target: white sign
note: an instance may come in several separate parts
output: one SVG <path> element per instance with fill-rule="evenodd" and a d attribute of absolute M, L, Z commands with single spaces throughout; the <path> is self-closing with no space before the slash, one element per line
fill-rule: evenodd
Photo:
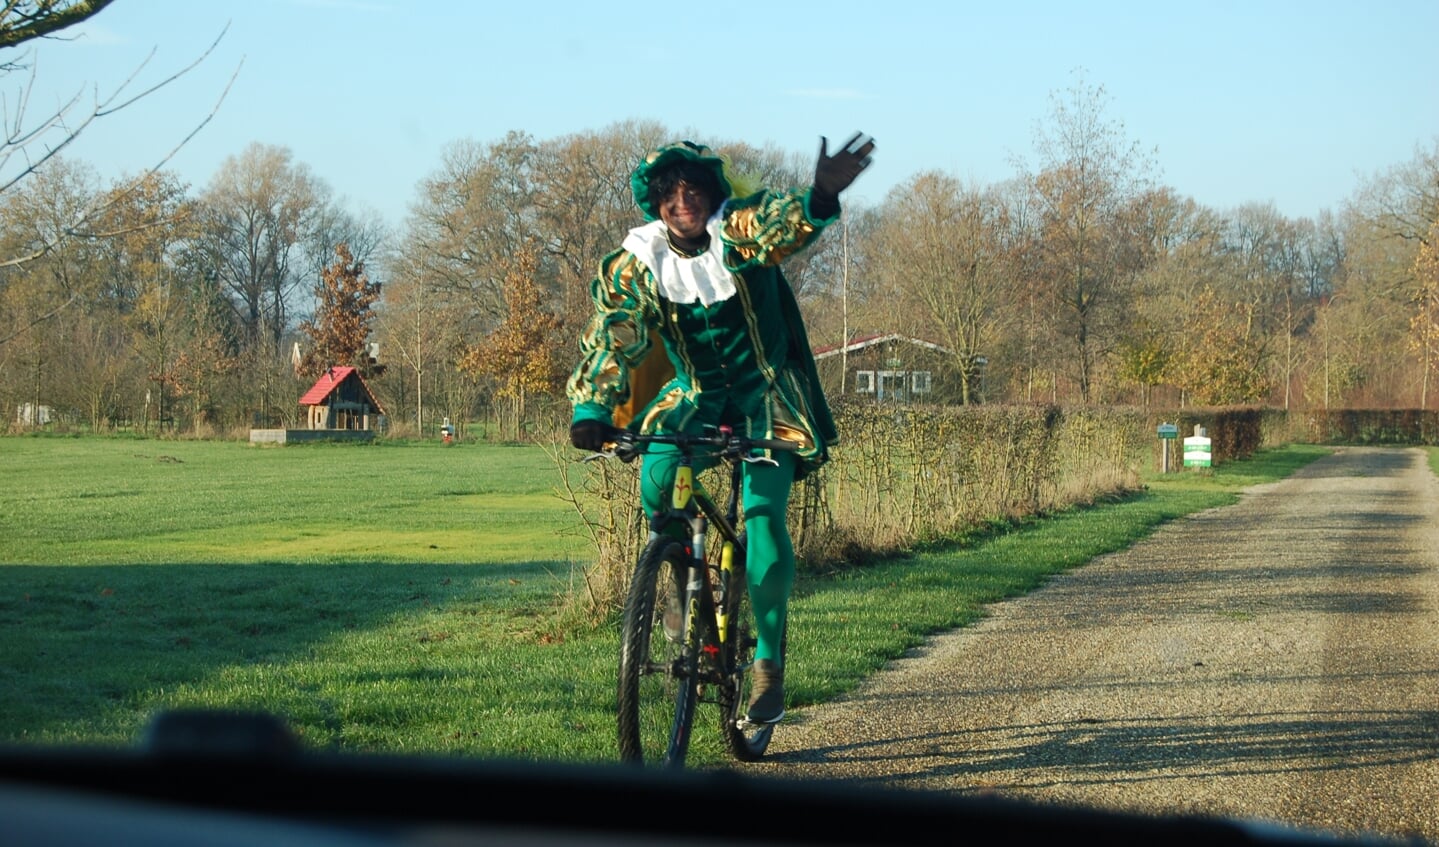
<path fill-rule="evenodd" d="M 1184 438 L 1183 467 L 1212 467 L 1211 439 L 1204 436 L 1193 436 Z"/>

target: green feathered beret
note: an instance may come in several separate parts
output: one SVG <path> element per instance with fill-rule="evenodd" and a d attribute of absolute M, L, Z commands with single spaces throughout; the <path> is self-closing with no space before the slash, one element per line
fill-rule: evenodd
<path fill-rule="evenodd" d="M 659 198 L 650 196 L 649 183 L 653 172 L 681 161 L 696 162 L 713 170 L 725 198 L 732 194 L 733 189 L 724 172 L 724 161 L 708 147 L 688 141 L 682 141 L 661 147 L 647 154 L 631 176 L 631 186 L 635 201 L 643 212 L 647 221 L 659 219 Z"/>

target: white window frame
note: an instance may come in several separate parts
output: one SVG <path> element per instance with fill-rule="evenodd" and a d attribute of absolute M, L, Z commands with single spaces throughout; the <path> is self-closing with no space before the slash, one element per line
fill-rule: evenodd
<path fill-rule="evenodd" d="M 912 371 L 910 389 L 913 394 L 926 394 L 932 391 L 931 371 Z"/>
<path fill-rule="evenodd" d="M 878 389 L 882 400 L 891 399 L 897 394 L 905 395 L 908 382 L 907 376 L 909 372 L 901 370 L 884 370 L 878 372 Z M 898 390 L 894 390 L 897 384 Z"/>
<path fill-rule="evenodd" d="M 860 370 L 855 372 L 855 382 L 854 393 L 873 394 L 875 390 L 875 372 L 867 370 Z"/>

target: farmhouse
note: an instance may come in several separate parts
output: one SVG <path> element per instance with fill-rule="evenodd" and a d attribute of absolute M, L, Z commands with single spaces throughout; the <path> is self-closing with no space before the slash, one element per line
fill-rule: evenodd
<path fill-rule="evenodd" d="M 928 341 L 892 332 L 875 332 L 855 337 L 847 343 L 818 347 L 813 350 L 818 371 L 825 390 L 831 397 L 844 395 L 882 402 L 909 403 L 961 402 L 958 379 L 954 377 L 955 357 L 950 349 Z"/>

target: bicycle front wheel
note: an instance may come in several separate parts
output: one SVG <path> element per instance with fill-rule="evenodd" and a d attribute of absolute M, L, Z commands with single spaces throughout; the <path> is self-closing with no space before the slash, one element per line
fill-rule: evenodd
<path fill-rule="evenodd" d="M 682 766 L 687 752 L 697 698 L 697 628 L 683 600 L 691 560 L 682 544 L 668 537 L 650 540 L 637 564 L 624 607 L 618 692 L 618 731 L 621 759 L 634 763 Z"/>

